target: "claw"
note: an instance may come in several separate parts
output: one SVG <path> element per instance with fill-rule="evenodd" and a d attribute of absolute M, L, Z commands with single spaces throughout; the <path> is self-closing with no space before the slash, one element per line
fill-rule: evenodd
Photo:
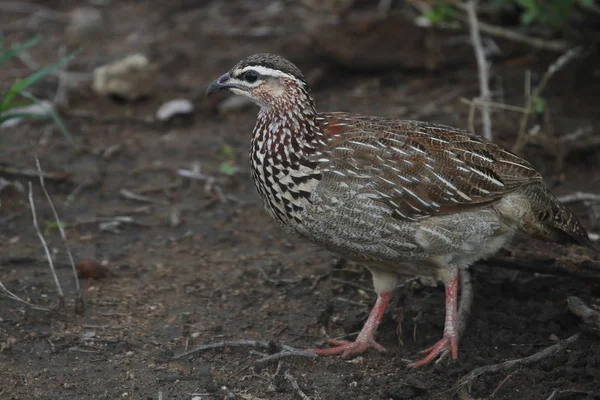
<path fill-rule="evenodd" d="M 384 292 L 379 295 L 366 323 L 357 338 L 354 342 L 344 340 L 328 339 L 328 343 L 335 347 L 324 349 L 314 349 L 313 353 L 319 356 L 325 356 L 336 355 L 341 353 L 343 358 L 357 355 L 364 352 L 369 348 L 374 348 L 380 352 L 384 352 L 385 348 L 376 342 L 374 338 L 377 327 L 391 299 L 391 292 Z"/>
<path fill-rule="evenodd" d="M 381 353 L 386 351 L 384 347 L 373 340 L 362 340 L 358 339 L 355 342 L 343 340 L 331 339 L 327 342 L 335 347 L 324 349 L 317 349 L 313 350 L 316 355 L 321 356 L 337 355 L 341 353 L 343 358 L 346 358 L 360 354 L 364 352 L 369 348 L 374 348 Z"/>
<path fill-rule="evenodd" d="M 426 357 L 418 361 L 409 364 L 408 366 L 411 368 L 419 368 L 429 364 L 437 358 L 442 359 L 446 353 L 450 352 L 451 354 L 452 360 L 456 360 L 458 357 L 458 350 L 457 341 L 455 336 L 446 336 L 432 346 L 421 351 L 420 354 L 426 354 Z"/>

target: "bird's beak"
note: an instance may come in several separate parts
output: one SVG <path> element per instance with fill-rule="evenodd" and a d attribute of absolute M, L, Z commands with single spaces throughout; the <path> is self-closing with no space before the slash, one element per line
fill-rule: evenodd
<path fill-rule="evenodd" d="M 238 87 L 234 84 L 230 83 L 230 74 L 226 73 L 209 85 L 206 91 L 206 95 L 208 95 L 225 89 Z"/>

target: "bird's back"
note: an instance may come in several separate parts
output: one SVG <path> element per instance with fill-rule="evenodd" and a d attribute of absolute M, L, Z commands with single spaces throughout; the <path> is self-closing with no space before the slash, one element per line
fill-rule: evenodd
<path fill-rule="evenodd" d="M 541 176 L 527 161 L 489 141 L 463 130 L 423 122 L 371 117 L 342 113 L 320 114 L 319 122 L 324 135 L 323 146 L 312 156 L 318 163 L 324 178 L 317 189 L 324 197 L 338 199 L 362 196 L 388 210 L 390 219 L 424 224 L 427 219 L 445 216 L 450 217 L 485 209 L 493 210 L 508 225 L 540 239 L 565 242 L 571 239 L 581 244 L 592 247 L 587 234 L 575 216 L 543 186 Z"/>

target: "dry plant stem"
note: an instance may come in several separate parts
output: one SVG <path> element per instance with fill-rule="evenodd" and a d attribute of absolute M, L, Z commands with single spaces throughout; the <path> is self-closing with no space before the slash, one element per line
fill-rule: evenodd
<path fill-rule="evenodd" d="M 496 268 L 503 268 L 524 271 L 530 273 L 535 273 L 548 274 L 558 276 L 567 276 L 587 280 L 600 281 L 600 262 L 585 258 L 578 260 L 552 257 L 540 257 L 531 253 L 524 252 L 519 253 L 514 256 L 502 256 L 498 255 L 488 259 L 480 264 L 475 264 L 475 269 L 478 265 Z"/>
<path fill-rule="evenodd" d="M 523 43 L 535 48 L 554 51 L 565 51 L 569 46 L 568 42 L 557 40 L 546 40 L 532 37 L 498 26 L 493 25 L 483 22 L 479 22 L 479 29 L 483 32 L 492 36 L 501 38 L 520 43 Z M 461 1 L 456 0 L 452 2 L 456 7 L 468 13 L 468 4 L 465 4 Z M 457 18 L 468 23 L 469 18 L 458 16 Z"/>
<path fill-rule="evenodd" d="M 199 353 L 210 350 L 231 347 L 250 347 L 266 349 L 280 349 L 280 351 L 276 353 L 258 360 L 257 363 L 263 363 L 268 361 L 272 361 L 291 356 L 298 356 L 315 358 L 316 356 L 312 350 L 299 350 L 286 345 L 280 345 L 270 341 L 240 340 L 235 341 L 227 341 L 212 343 L 200 346 L 173 357 L 172 360 L 177 360 L 193 354 Z"/>
<path fill-rule="evenodd" d="M 516 112 L 521 113 L 527 112 L 527 109 L 522 107 L 490 101 L 484 101 L 480 99 L 472 99 L 472 100 L 464 98 L 460 98 L 460 101 L 472 107 L 486 105 L 491 108 L 495 108 L 508 111 L 512 111 Z"/>
<path fill-rule="evenodd" d="M 559 201 L 565 204 L 577 202 L 582 201 L 589 201 L 600 202 L 600 194 L 581 192 L 575 192 L 562 196 L 558 197 Z"/>
<path fill-rule="evenodd" d="M 23 168 L 22 169 L 8 166 L 4 165 L 0 165 L 0 173 L 19 176 L 30 177 L 38 177 L 39 175 L 38 171 L 33 169 Z M 69 176 L 65 174 L 55 173 L 47 173 L 46 171 L 43 175 L 45 179 L 56 181 L 65 181 L 69 179 Z"/>
<path fill-rule="evenodd" d="M 37 306 L 33 304 L 22 299 L 10 291 L 4 286 L 2 282 L 0 282 L 0 289 L 2 289 L 6 294 L 6 296 L 14 300 L 22 303 L 30 307 L 31 308 L 38 310 L 50 312 L 51 310 L 48 309 L 43 307 Z"/>
<path fill-rule="evenodd" d="M 42 169 L 38 157 L 35 156 L 36 165 L 39 175 L 40 184 L 44 194 L 50 206 L 54 216 L 70 262 L 75 282 L 77 296 L 76 303 L 76 312 L 79 314 L 83 313 L 85 308 L 80 288 L 80 284 L 74 260 L 63 226 L 62 222 L 59 217 L 54 204 L 46 188 Z"/>
<path fill-rule="evenodd" d="M 68 86 L 67 81 L 69 76 L 68 73 L 63 73 L 67 66 L 64 66 L 58 70 L 56 75 L 58 78 L 58 85 L 53 101 L 54 104 L 58 104 L 64 106 L 68 106 L 68 95 L 67 88 Z M 64 45 L 60 47 L 58 53 L 59 60 L 62 60 L 67 55 L 66 51 L 66 47 Z"/>
<path fill-rule="evenodd" d="M 46 257 L 58 291 L 60 304 L 59 302 L 59 307 L 64 307 L 64 295 L 59 279 L 58 279 L 54 265 L 50 251 L 44 237 L 41 232 L 38 224 L 37 217 L 35 209 L 35 203 L 33 197 L 33 192 L 32 185 L 31 181 L 28 182 L 29 192 L 29 201 L 31 209 L 34 227 L 39 238 L 45 251 Z"/>
<path fill-rule="evenodd" d="M 553 63 L 548 68 L 537 86 L 531 92 L 531 79 L 530 72 L 526 73 L 525 88 L 525 104 L 526 112 L 524 112 L 520 122 L 518 136 L 512 151 L 516 153 L 520 152 L 528 142 L 528 138 L 526 134 L 526 129 L 529 118 L 533 110 L 533 100 L 539 97 L 549 81 L 555 73 L 562 69 L 565 65 L 577 56 L 582 52 L 582 47 L 577 47 L 569 50 L 562 55 Z"/>
<path fill-rule="evenodd" d="M 580 332 L 568 338 L 527 357 L 519 359 L 511 360 L 498 364 L 490 365 L 476 368 L 459 380 L 455 386 L 456 389 L 469 388 L 472 382 L 480 376 L 489 373 L 495 373 L 501 371 L 508 370 L 517 367 L 529 365 L 540 361 L 546 358 L 554 355 L 566 349 L 571 344 L 578 340 L 580 336 Z"/>
<path fill-rule="evenodd" d="M 291 375 L 289 371 L 286 371 L 284 374 L 285 379 L 289 382 L 298 395 L 302 400 L 310 400 L 310 397 L 303 392 L 299 386 L 297 380 Z"/>
<path fill-rule="evenodd" d="M 45 17 L 59 22 L 66 22 L 69 18 L 67 14 L 60 12 L 55 11 L 50 8 L 39 5 L 26 3 L 19 1 L 4 1 L 0 3 L 0 8 L 3 12 L 12 13 L 27 13 L 25 14 L 40 12 L 44 13 Z"/>
<path fill-rule="evenodd" d="M 569 310 L 582 319 L 585 326 L 595 333 L 600 334 L 600 311 L 595 310 L 586 305 L 582 300 L 574 296 L 570 296 L 567 300 Z"/>
<path fill-rule="evenodd" d="M 476 9 L 476 0 L 467 0 L 465 6 L 468 16 L 471 42 L 474 50 L 478 66 L 478 71 L 480 91 L 480 99 L 484 102 L 481 106 L 483 126 L 483 137 L 489 140 L 492 138 L 492 127 L 489 107 L 484 103 L 490 100 L 489 77 L 489 65 L 486 59 L 484 52 L 479 29 L 479 24 Z"/>

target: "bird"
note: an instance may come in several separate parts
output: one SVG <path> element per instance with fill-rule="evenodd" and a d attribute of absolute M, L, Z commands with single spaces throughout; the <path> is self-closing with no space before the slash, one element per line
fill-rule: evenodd
<path fill-rule="evenodd" d="M 371 272 L 377 299 L 362 329 L 354 341 L 330 339 L 328 348 L 312 349 L 316 356 L 340 355 L 347 357 L 358 355 L 370 348 L 385 350 L 375 339 L 377 328 L 392 297 L 392 292 L 402 276 L 430 277 L 445 285 L 445 318 L 443 338 L 425 351 L 426 357 L 409 365 L 420 368 L 448 353 L 454 361 L 458 358 L 458 328 L 457 313 L 459 271 L 496 252 L 519 232 L 547 241 L 578 244 L 594 249 L 586 231 L 576 217 L 543 184 L 541 175 L 529 162 L 494 143 L 468 131 L 432 123 L 338 112 L 318 112 L 307 80 L 295 64 L 276 54 L 260 53 L 246 57 L 207 87 L 206 95 L 225 90 L 250 99 L 260 107 L 252 135 L 249 154 L 251 175 L 267 212 L 285 232 L 296 235 L 366 266 Z"/>

